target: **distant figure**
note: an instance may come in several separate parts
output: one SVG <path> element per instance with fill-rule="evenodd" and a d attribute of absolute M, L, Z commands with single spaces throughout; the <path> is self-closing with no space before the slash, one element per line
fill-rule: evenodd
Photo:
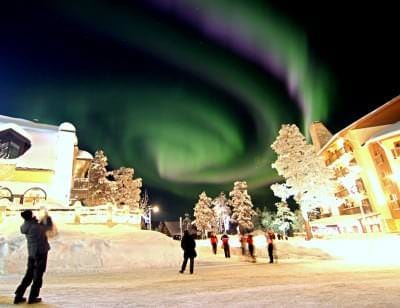
<path fill-rule="evenodd" d="M 253 236 L 250 233 L 247 237 L 247 243 L 250 257 L 253 259 L 255 259 L 254 252 Z"/>
<path fill-rule="evenodd" d="M 239 239 L 240 240 L 241 248 L 242 256 L 245 256 L 246 254 L 246 237 L 245 235 L 241 233 Z"/>
<path fill-rule="evenodd" d="M 224 250 L 225 258 L 230 258 L 230 250 L 229 241 L 229 237 L 225 232 L 224 236 L 223 234 L 221 238 L 222 244 L 222 246 Z"/>
<path fill-rule="evenodd" d="M 43 206 L 40 211 L 40 217 L 39 224 L 40 224 L 45 228 L 46 234 L 48 238 L 52 238 L 56 236 L 58 233 L 58 232 L 57 228 L 52 219 L 51 216 L 49 216 L 48 212 Z"/>
<path fill-rule="evenodd" d="M 188 213 L 185 213 L 184 215 L 185 217 L 182 222 L 182 229 L 185 230 L 190 230 L 192 229 L 192 225 L 191 222 L 192 224 L 190 217 Z"/>
<path fill-rule="evenodd" d="M 217 253 L 217 249 L 218 239 L 215 233 L 216 232 L 212 232 L 210 239 L 211 244 L 213 253 L 215 254 Z"/>
<path fill-rule="evenodd" d="M 47 238 L 45 228 L 39 224 L 37 219 L 33 215 L 32 210 L 26 210 L 21 213 L 21 217 L 25 220 L 20 229 L 21 233 L 25 234 L 27 240 L 28 256 L 28 262 L 26 274 L 15 292 L 14 304 L 22 303 L 26 301 L 24 294 L 28 286 L 32 283 L 28 302 L 29 304 L 42 302 L 40 297 L 39 299 L 39 293 L 42 286 L 42 278 L 46 269 L 47 261 L 47 255 L 50 248 Z"/>
<path fill-rule="evenodd" d="M 196 245 L 195 241 L 191 235 L 190 235 L 188 230 L 185 230 L 181 242 L 181 248 L 183 249 L 184 253 L 184 259 L 181 268 L 180 273 L 184 273 L 187 263 L 188 259 L 190 259 L 190 274 L 193 274 L 194 268 L 194 259 L 197 255 L 196 251 L 195 249 Z"/>
<path fill-rule="evenodd" d="M 273 251 L 273 240 L 275 239 L 275 235 L 273 231 L 272 230 L 268 230 L 268 231 L 265 236 L 266 236 L 267 242 L 267 246 L 269 258 L 270 262 L 268 263 L 272 263 L 274 262 Z"/>

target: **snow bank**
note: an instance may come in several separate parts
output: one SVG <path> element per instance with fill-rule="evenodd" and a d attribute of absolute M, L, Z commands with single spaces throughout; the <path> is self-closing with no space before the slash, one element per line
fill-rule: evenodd
<path fill-rule="evenodd" d="M 392 265 L 400 266 L 400 249 L 397 248 L 400 246 L 400 237 L 396 234 L 372 233 L 363 235 L 353 234 L 343 234 L 343 235 L 328 239 L 313 239 L 309 241 L 298 239 L 291 240 L 291 244 L 296 247 L 307 249 L 318 249 L 328 254 L 334 258 L 342 260 L 349 264 L 370 265 L 381 265 L 385 266 Z"/>
<path fill-rule="evenodd" d="M 96 225 L 66 225 L 58 225 L 59 233 L 55 238 L 49 240 L 51 247 L 48 259 L 48 271 L 55 272 L 102 272 L 131 270 L 137 268 L 141 268 L 179 266 L 182 259 L 182 253 L 178 242 L 158 232 L 141 230 L 135 230 L 131 225 L 116 225 L 112 227 L 100 224 Z M 0 225 L 0 271 L 4 273 L 20 273 L 25 270 L 27 254 L 26 241 L 24 236 L 19 233 L 19 227 L 21 219 L 17 221 L 9 221 Z"/>

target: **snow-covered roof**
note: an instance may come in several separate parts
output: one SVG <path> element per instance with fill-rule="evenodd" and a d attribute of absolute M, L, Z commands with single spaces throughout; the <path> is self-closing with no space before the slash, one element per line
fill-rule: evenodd
<path fill-rule="evenodd" d="M 391 137 L 395 136 L 400 135 L 400 121 L 390 125 L 386 126 L 385 128 L 379 131 L 370 137 L 366 142 L 366 144 L 368 144 L 374 142 Z"/>
<path fill-rule="evenodd" d="M 318 155 L 323 152 L 337 139 L 344 134 L 350 130 L 355 129 L 377 126 L 385 125 L 389 124 L 394 123 L 400 120 L 400 95 L 399 95 L 383 105 L 367 114 L 359 119 L 338 132 L 318 151 Z"/>
<path fill-rule="evenodd" d="M 164 221 L 164 223 L 166 227 L 171 235 L 172 236 L 176 235 L 180 235 L 181 234 L 179 221 Z"/>
<path fill-rule="evenodd" d="M 84 160 L 93 160 L 93 156 L 92 154 L 88 152 L 83 150 L 79 150 L 77 157 L 77 159 Z"/>
<path fill-rule="evenodd" d="M 13 159 L 0 159 L 0 162 L 10 164 L 15 164 L 17 168 L 41 169 L 48 170 L 54 170 L 56 162 L 59 127 L 60 126 L 44 124 L 23 119 L 0 115 L 0 127 L 10 127 L 23 136 L 30 140 L 31 146 L 24 154 L 17 158 Z M 68 128 L 72 128 L 69 125 Z"/>
<path fill-rule="evenodd" d="M 58 131 L 59 127 L 55 125 L 52 125 L 40 123 L 34 121 L 30 121 L 25 119 L 17 118 L 1 115 L 0 116 L 0 124 L 13 123 L 24 129 L 32 130 L 57 131 Z"/>
<path fill-rule="evenodd" d="M 73 132 L 75 133 L 76 131 L 76 129 L 74 125 L 68 122 L 66 122 L 62 123 L 59 127 L 59 129 L 60 131 Z"/>
<path fill-rule="evenodd" d="M 383 125 L 379 126 L 371 127 L 356 129 L 351 130 L 350 134 L 351 139 L 357 139 L 362 146 L 365 145 L 368 140 L 381 131 L 391 126 L 391 124 L 387 125 Z"/>
<path fill-rule="evenodd" d="M 0 124 L 0 132 L 3 131 L 10 129 L 13 130 L 26 139 L 30 141 L 31 140 L 31 136 L 21 127 L 13 123 L 4 123 Z"/>

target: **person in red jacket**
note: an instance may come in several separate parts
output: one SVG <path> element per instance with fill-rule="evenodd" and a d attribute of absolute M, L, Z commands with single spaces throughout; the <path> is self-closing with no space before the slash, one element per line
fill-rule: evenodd
<path fill-rule="evenodd" d="M 222 245 L 224 250 L 225 258 L 230 258 L 230 250 L 229 241 L 229 237 L 226 233 L 221 237 Z"/>
<path fill-rule="evenodd" d="M 215 233 L 213 232 L 211 235 L 210 240 L 212 248 L 213 253 L 215 254 L 217 253 L 217 249 L 218 239 Z"/>

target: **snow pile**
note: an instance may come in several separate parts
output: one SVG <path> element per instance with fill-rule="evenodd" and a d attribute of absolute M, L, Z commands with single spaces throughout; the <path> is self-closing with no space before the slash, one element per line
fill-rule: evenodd
<path fill-rule="evenodd" d="M 51 246 L 48 259 L 48 271 L 55 272 L 102 272 L 131 270 L 137 268 L 141 268 L 179 266 L 182 259 L 182 254 L 179 243 L 158 232 L 141 230 L 135 230 L 131 225 L 117 225 L 110 227 L 102 224 L 72 225 L 58 225 L 59 234 L 49 241 Z M 27 253 L 25 236 L 19 233 L 19 226 L 22 220 L 18 218 L 18 223 L 9 221 L 0 225 L 0 272 L 7 273 L 20 273 L 25 270 Z"/>
<path fill-rule="evenodd" d="M 345 234 L 329 239 L 314 239 L 310 241 L 301 240 L 299 239 L 292 241 L 292 245 L 306 249 L 318 249 L 323 251 L 335 258 L 343 260 L 347 263 L 365 265 L 400 265 L 400 251 L 398 248 L 400 245 L 400 237 L 396 234 L 373 233 L 369 234 Z"/>

